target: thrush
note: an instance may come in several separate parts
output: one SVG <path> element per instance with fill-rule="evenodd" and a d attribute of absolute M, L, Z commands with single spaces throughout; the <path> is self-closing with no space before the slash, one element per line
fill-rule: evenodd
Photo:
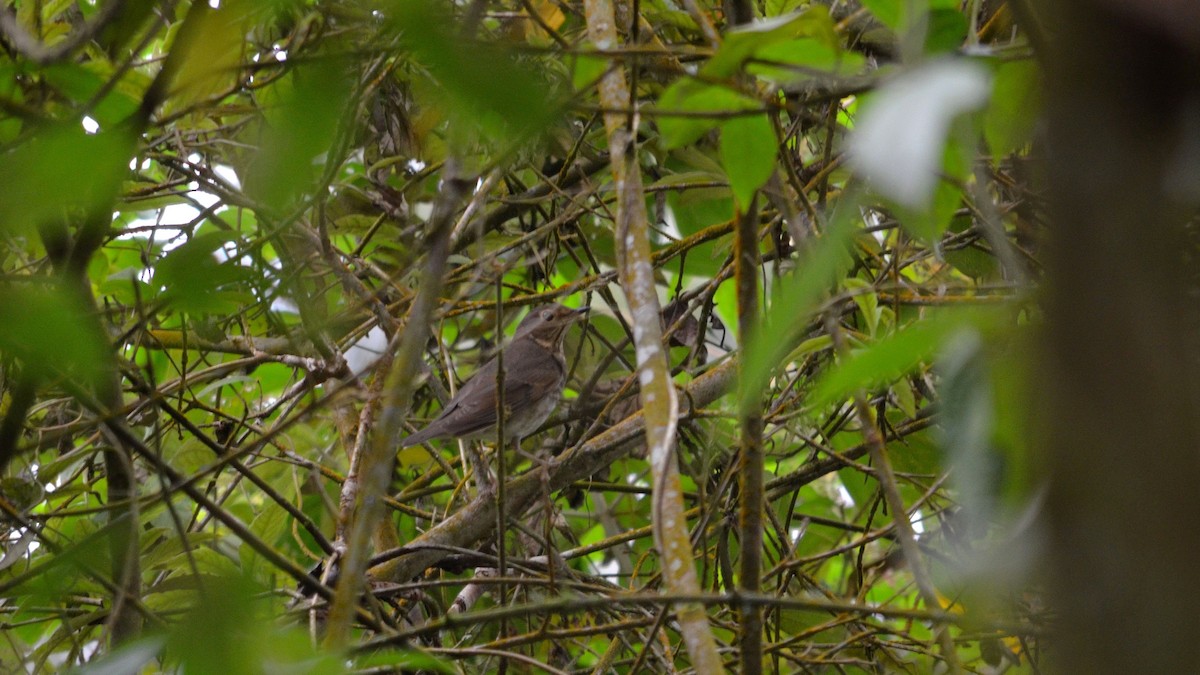
<path fill-rule="evenodd" d="M 566 366 L 563 344 L 567 328 L 586 314 L 590 308 L 572 309 L 556 304 L 538 307 L 521 321 L 511 343 L 503 349 L 503 403 L 506 410 L 504 421 L 504 442 L 519 441 L 537 429 L 549 416 L 560 400 L 566 381 Z M 403 439 L 399 447 L 404 448 L 433 439 L 450 437 L 467 439 L 494 437 L 497 418 L 497 359 L 493 358 L 477 371 L 448 403 L 439 416 L 419 431 Z"/>

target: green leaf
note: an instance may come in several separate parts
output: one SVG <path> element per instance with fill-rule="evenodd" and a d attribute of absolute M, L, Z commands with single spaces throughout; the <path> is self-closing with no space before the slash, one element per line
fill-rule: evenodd
<path fill-rule="evenodd" d="M 461 126 L 476 129 L 488 138 L 507 138 L 511 140 L 523 140 L 544 133 L 558 113 L 556 97 L 540 73 L 527 62 L 517 61 L 509 51 L 496 44 L 462 39 L 457 29 L 459 22 L 449 11 L 449 5 L 428 0 L 392 0 L 390 13 L 405 45 L 436 81 L 438 87 L 428 93 L 440 99 L 445 110 Z"/>
<path fill-rule="evenodd" d="M 658 118 L 658 126 L 667 148 L 678 148 L 694 143 L 704 134 L 721 124 L 721 115 L 742 111 L 759 110 L 763 107 L 761 103 L 732 89 L 689 79 L 679 79 L 660 95 L 657 110 L 667 113 Z M 702 113 L 712 113 L 711 117 L 704 117 Z M 684 115 L 672 115 L 668 113 L 687 113 Z"/>
<path fill-rule="evenodd" d="M 182 63 L 172 82 L 174 94 L 168 98 L 165 107 L 169 113 L 187 109 L 191 105 L 224 91 L 232 90 L 238 81 L 247 43 L 244 39 L 250 12 L 255 8 L 252 0 L 225 0 L 219 9 L 203 9 L 188 14 L 186 20 L 178 27 L 178 36 L 171 49 L 184 51 Z"/>
<path fill-rule="evenodd" d="M 746 60 L 770 45 L 780 41 L 806 36 L 819 38 L 831 46 L 836 45 L 838 40 L 835 27 L 826 7 L 822 5 L 812 5 L 809 9 L 797 14 L 755 21 L 728 31 L 719 49 L 701 69 L 700 74 L 707 78 L 725 78 L 736 74 Z"/>
<path fill-rule="evenodd" d="M 995 71 L 991 101 L 984 114 L 984 136 L 993 157 L 998 159 L 1018 150 L 1030 142 L 1041 107 L 1039 92 L 1039 73 L 1035 62 L 1027 60 L 1002 63 Z"/>
<path fill-rule="evenodd" d="M 992 445 L 995 417 L 992 383 L 983 352 L 983 343 L 978 330 L 960 330 L 948 341 L 938 365 L 938 370 L 942 377 L 941 398 L 943 405 L 940 442 L 955 468 L 951 477 L 958 490 L 967 521 L 981 535 L 993 518 L 1002 477 L 1001 456 L 993 451 Z"/>
<path fill-rule="evenodd" d="M 1000 269 L 997 259 L 990 253 L 974 246 L 950 250 L 943 250 L 944 259 L 965 275 L 977 281 L 998 278 Z M 973 220 L 967 215 L 952 217 L 948 231 L 957 233 L 962 232 L 971 226 Z"/>
<path fill-rule="evenodd" d="M 868 9 L 879 21 L 895 32 L 899 32 L 904 16 L 904 0 L 862 0 L 862 5 Z"/>
<path fill-rule="evenodd" d="M 875 336 L 879 322 L 880 312 L 878 296 L 873 287 L 869 282 L 856 278 L 846 278 L 843 283 L 847 290 L 854 291 L 852 296 L 866 325 L 868 335 Z"/>
<path fill-rule="evenodd" d="M 154 286 L 164 288 L 167 299 L 182 312 L 224 314 L 235 312 L 254 298 L 248 293 L 230 289 L 230 285 L 248 281 L 253 274 L 251 270 L 240 265 L 233 259 L 219 262 L 214 253 L 226 243 L 237 238 L 237 233 L 222 231 L 211 231 L 193 237 L 186 243 L 171 251 L 154 268 Z"/>
<path fill-rule="evenodd" d="M 341 59 L 320 59 L 303 64 L 271 86 L 264 97 L 278 101 L 278 105 L 268 109 L 264 142 L 246 178 L 246 190 L 251 196 L 278 211 L 287 210 L 292 202 L 310 190 L 317 175 L 315 160 L 331 147 L 338 124 L 348 103 L 352 70 L 349 62 Z"/>
<path fill-rule="evenodd" d="M 25 100 L 22 91 L 18 85 L 17 75 L 19 71 L 15 63 L 3 62 L 0 66 L 0 97 L 15 103 L 21 103 Z M 0 120 L 0 143 L 7 144 L 16 138 L 22 127 L 22 121 L 19 117 L 5 115 Z"/>
<path fill-rule="evenodd" d="M 878 490 L 878 483 L 865 473 L 853 467 L 849 467 L 838 470 L 837 474 L 841 484 L 857 506 L 864 506 L 870 503 Z M 861 441 L 858 434 L 841 433 L 833 437 L 834 449 L 840 452 L 855 446 Z"/>
<path fill-rule="evenodd" d="M 774 131 L 768 119 L 762 114 L 729 119 L 723 126 L 720 149 L 721 161 L 729 178 L 730 185 L 740 210 L 746 211 L 755 193 L 770 177 L 774 169 L 777 143 Z"/>
<path fill-rule="evenodd" d="M 772 297 L 753 342 L 744 347 L 746 384 L 743 388 L 747 397 L 740 405 L 756 405 L 761 391 L 777 369 L 786 363 L 784 359 L 803 338 L 821 298 L 847 270 L 852 262 L 847 250 L 859 221 L 857 213 L 859 201 L 855 195 L 843 195 L 830 219 L 830 225 L 823 237 L 811 243 L 811 247 L 792 273 L 781 280 L 773 290 Z"/>
<path fill-rule="evenodd" d="M 931 359 L 950 334 L 972 321 L 977 314 L 963 311 L 945 311 L 938 315 L 912 324 L 849 355 L 835 367 L 823 373 L 809 394 L 808 403 L 813 409 L 820 409 L 832 403 L 846 399 L 858 391 L 874 389 L 889 383 L 914 370 L 918 365 Z"/>
<path fill-rule="evenodd" d="M 767 18 L 772 18 L 782 16 L 792 12 L 800 8 L 804 5 L 804 0 L 767 0 L 765 4 L 765 14 Z"/>
<path fill-rule="evenodd" d="M 933 54 L 957 51 L 965 41 L 970 26 L 966 16 L 956 5 L 952 8 L 933 8 L 927 15 L 926 35 L 924 49 L 926 54 Z"/>
<path fill-rule="evenodd" d="M 140 103 L 140 97 L 150 82 L 142 80 L 137 87 L 129 85 L 134 75 L 126 75 L 113 87 L 109 82 L 114 75 L 114 67 L 106 62 L 94 60 L 86 63 L 59 63 L 46 67 L 41 71 L 47 82 L 79 104 L 88 103 L 103 90 L 107 93 L 89 108 L 88 114 L 99 122 L 102 128 L 125 119 L 137 109 Z"/>
<path fill-rule="evenodd" d="M 182 665 L 187 672 L 221 673 L 236 675 L 261 672 L 261 659 L 262 639 L 266 638 L 268 624 L 259 620 L 259 604 L 252 600 L 260 590 L 247 580 L 236 577 L 218 577 L 215 582 L 209 582 L 199 604 L 185 615 L 170 634 L 167 645 L 168 655 Z M 197 552 L 207 550 L 201 547 Z"/>
<path fill-rule="evenodd" d="M 748 64 L 746 70 L 750 73 L 781 85 L 798 83 L 824 76 L 841 76 L 859 72 L 865 65 L 865 59 L 860 53 L 843 51 L 839 45 L 812 38 L 800 38 L 768 45 L 755 51 L 754 60 Z"/>
<path fill-rule="evenodd" d="M 451 661 L 433 654 L 430 654 L 415 650 L 408 650 L 374 651 L 356 659 L 356 665 L 360 668 L 375 668 L 388 667 L 393 670 L 406 672 L 415 671 L 432 671 L 440 673 L 455 673 L 459 672 Z"/>
<path fill-rule="evenodd" d="M 87 134 L 76 121 L 49 127 L 10 152 L 0 156 L 0 232 L 26 233 L 37 227 L 84 215 L 102 213 L 107 224 L 122 179 L 128 171 L 128 164 L 133 152 L 133 139 L 118 130 Z"/>
<path fill-rule="evenodd" d="M 594 86 L 610 65 L 608 60 L 596 56 L 581 54 L 574 58 L 572 72 L 572 83 L 575 90 L 580 91 L 588 87 Z"/>
<path fill-rule="evenodd" d="M 916 399 L 916 394 L 912 382 L 908 378 L 898 381 L 892 388 L 892 392 L 896 400 L 897 407 L 903 412 L 906 417 L 912 418 L 917 414 Z"/>
<path fill-rule="evenodd" d="M 0 352 L 19 359 L 28 367 L 46 376 L 67 375 L 87 386 L 93 386 L 99 383 L 112 359 L 111 349 L 97 318 L 79 294 L 59 285 L 38 285 L 28 284 L 0 284 Z"/>

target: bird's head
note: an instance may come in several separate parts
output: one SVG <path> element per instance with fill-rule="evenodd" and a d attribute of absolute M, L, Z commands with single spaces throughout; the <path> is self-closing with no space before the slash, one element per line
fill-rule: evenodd
<path fill-rule="evenodd" d="M 586 315 L 590 308 L 586 307 L 574 309 L 557 304 L 536 307 L 530 314 L 525 317 L 519 325 L 514 340 L 527 336 L 548 349 L 556 349 L 560 345 L 568 327 Z"/>

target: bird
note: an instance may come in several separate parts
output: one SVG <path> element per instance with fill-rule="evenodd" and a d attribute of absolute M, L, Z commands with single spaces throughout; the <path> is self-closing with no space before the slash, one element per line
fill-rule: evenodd
<path fill-rule="evenodd" d="M 504 442 L 520 441 L 538 428 L 548 417 L 560 401 L 567 374 L 563 343 L 568 328 L 587 314 L 589 307 L 573 309 L 556 303 L 536 308 L 521 321 L 510 344 L 503 349 L 503 401 L 506 411 L 504 422 Z M 422 429 L 402 439 L 400 449 L 435 439 L 452 437 L 461 439 L 494 438 L 497 418 L 496 379 L 499 359 L 493 358 L 478 370 L 461 388 L 437 417 Z"/>

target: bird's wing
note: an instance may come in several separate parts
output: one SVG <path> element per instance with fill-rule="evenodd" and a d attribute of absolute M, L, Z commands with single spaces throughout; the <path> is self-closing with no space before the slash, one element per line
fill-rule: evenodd
<path fill-rule="evenodd" d="M 464 436 L 480 431 L 495 423 L 495 380 L 496 364 L 493 359 L 479 369 L 459 390 L 439 415 L 422 433 L 432 428 L 431 438 L 442 436 Z"/>
<path fill-rule="evenodd" d="M 406 446 L 445 436 L 466 436 L 483 431 L 496 424 L 496 407 L 495 392 L 497 363 L 494 358 L 474 373 L 446 406 L 438 417 L 417 433 L 406 437 L 402 443 Z M 561 372 L 559 364 L 536 345 L 520 339 L 505 350 L 504 404 L 510 411 L 529 404 L 544 392 L 560 385 Z M 517 363 L 538 363 L 538 367 L 513 368 Z"/>
<path fill-rule="evenodd" d="M 530 341 L 523 340 L 513 343 L 505 353 L 504 404 L 510 410 L 530 404 L 549 390 L 561 387 L 562 373 L 562 365 L 543 349 Z M 538 364 L 533 367 L 517 367 L 517 364 L 531 364 Z M 495 368 L 492 367 L 491 378 L 495 380 Z"/>
<path fill-rule="evenodd" d="M 463 436 L 484 429 L 495 421 L 494 402 L 495 372 L 496 367 L 494 360 L 484 365 L 465 383 L 451 399 L 436 418 L 419 431 L 403 439 L 402 447 L 418 444 L 429 440 L 446 436 Z"/>

